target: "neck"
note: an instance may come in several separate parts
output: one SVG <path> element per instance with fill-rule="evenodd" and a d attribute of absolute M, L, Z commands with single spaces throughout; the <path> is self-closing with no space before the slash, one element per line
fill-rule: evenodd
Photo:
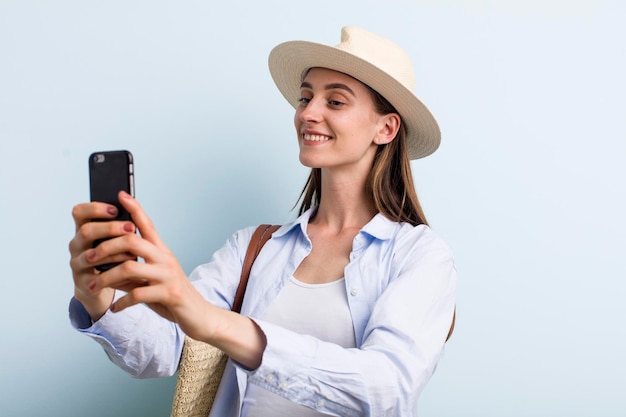
<path fill-rule="evenodd" d="M 348 228 L 361 228 L 375 216 L 376 212 L 373 202 L 370 197 L 366 192 L 366 175 L 357 176 L 348 174 L 344 175 L 328 172 L 328 170 L 322 170 L 322 190 L 320 204 L 318 210 L 312 223 L 319 225 L 325 225 L 336 230 L 342 230 Z"/>

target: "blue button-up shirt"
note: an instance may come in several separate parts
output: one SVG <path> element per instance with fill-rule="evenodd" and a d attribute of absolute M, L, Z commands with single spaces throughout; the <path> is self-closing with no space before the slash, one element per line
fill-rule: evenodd
<path fill-rule="evenodd" d="M 391 221 L 378 213 L 354 238 L 350 261 L 345 270 L 345 286 L 356 339 L 356 348 L 348 349 L 282 328 L 262 320 L 267 309 L 304 258 L 311 252 L 311 242 L 307 235 L 307 224 L 315 209 L 311 209 L 291 223 L 286 224 L 274 233 L 253 265 L 241 313 L 254 319 L 266 335 L 267 345 L 259 368 L 247 371 L 230 360 L 210 416 L 226 417 L 239 415 L 247 384 L 257 384 L 288 399 L 331 415 L 342 416 L 415 416 L 418 396 L 432 375 L 442 351 L 454 312 L 456 287 L 456 271 L 450 250 L 430 228 Z M 184 337 L 178 326 L 162 318 L 144 306 L 138 306 L 115 314 L 108 312 L 93 325 L 80 303 L 73 299 L 70 305 L 70 316 L 74 326 L 99 342 L 113 362 L 136 377 L 171 376 L 177 369 Z M 197 267 L 189 277 L 208 301 L 230 310 L 238 284 L 245 253 L 255 227 L 249 227 L 235 233 L 207 264 Z"/>

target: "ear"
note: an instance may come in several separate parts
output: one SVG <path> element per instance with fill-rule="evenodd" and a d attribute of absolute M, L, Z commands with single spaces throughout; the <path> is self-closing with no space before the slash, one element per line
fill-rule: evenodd
<path fill-rule="evenodd" d="M 380 117 L 379 122 L 379 128 L 376 135 L 374 139 L 374 143 L 378 145 L 386 144 L 392 141 L 396 136 L 400 127 L 401 121 L 400 116 L 396 113 L 389 113 Z"/>

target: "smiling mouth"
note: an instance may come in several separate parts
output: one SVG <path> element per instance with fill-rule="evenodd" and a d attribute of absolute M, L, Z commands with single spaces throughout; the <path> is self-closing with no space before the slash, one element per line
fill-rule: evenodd
<path fill-rule="evenodd" d="M 304 134 L 303 135 L 303 139 L 307 141 L 321 142 L 330 140 L 331 138 L 327 136 L 322 135 Z"/>

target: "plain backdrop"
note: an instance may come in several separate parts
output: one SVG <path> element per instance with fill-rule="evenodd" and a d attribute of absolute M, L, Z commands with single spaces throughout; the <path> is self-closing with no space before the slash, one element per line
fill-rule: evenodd
<path fill-rule="evenodd" d="M 292 110 L 274 86 L 267 68 L 267 55 L 275 44 L 296 38 L 337 45 L 342 25 L 358 25 L 398 42 L 413 58 L 418 81 L 417 93 L 439 120 L 444 137 L 438 153 L 412 164 L 418 191 L 431 225 L 452 246 L 459 274 L 457 327 L 434 376 L 420 399 L 422 417 L 626 416 L 625 388 L 626 204 L 626 82 L 626 9 L 624 1 L 368 0 L 298 2 L 288 1 L 69 1 L 0 0 L 0 267 L 0 359 L 0 413 L 4 416 L 168 416 L 175 379 L 134 380 L 110 363 L 98 345 L 72 329 L 66 313 L 73 292 L 67 245 L 73 234 L 72 205 L 88 199 L 87 157 L 93 150 L 128 149 L 136 155 L 136 195 L 187 272 L 204 261 L 237 229 L 264 222 L 282 223 L 296 216 L 293 208 L 308 173 L 298 162 Z"/>

